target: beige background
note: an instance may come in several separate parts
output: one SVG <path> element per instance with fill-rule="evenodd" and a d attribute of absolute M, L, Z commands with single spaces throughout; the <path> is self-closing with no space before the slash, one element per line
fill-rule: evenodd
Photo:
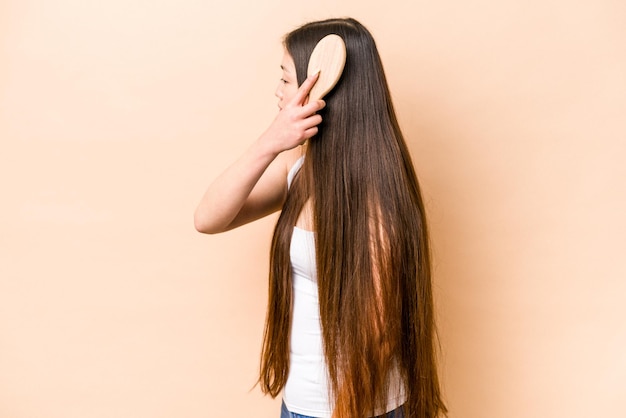
<path fill-rule="evenodd" d="M 206 185 L 265 129 L 277 111 L 274 90 L 280 76 L 281 36 L 304 21 L 333 16 L 354 15 L 370 28 L 377 40 L 403 128 L 409 140 L 426 199 L 431 223 L 442 352 L 442 380 L 451 418 L 626 417 L 626 269 L 624 264 L 626 199 L 624 158 L 626 151 L 626 3 L 620 0 L 464 1 L 323 1 L 1 0 L 0 9 L 0 418 L 200 417 L 277 417 L 279 404 L 254 389 L 265 309 L 267 253 L 274 217 L 223 235 L 203 236 L 193 230 L 192 213 Z"/>

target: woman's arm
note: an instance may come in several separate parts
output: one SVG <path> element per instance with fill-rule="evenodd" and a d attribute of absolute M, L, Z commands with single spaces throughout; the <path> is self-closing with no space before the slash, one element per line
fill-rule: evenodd
<path fill-rule="evenodd" d="M 317 133 L 317 126 L 321 121 L 321 116 L 315 114 L 326 104 L 321 100 L 305 104 L 309 91 L 317 79 L 317 74 L 306 79 L 294 97 L 279 113 L 266 132 L 232 165 L 225 171 L 208 187 L 195 212 L 194 221 L 196 229 L 200 232 L 213 234 L 226 231 L 260 218 L 280 209 L 285 200 L 287 188 L 287 173 L 298 154 L 296 147 Z"/>
<path fill-rule="evenodd" d="M 194 225 L 199 232 L 212 234 L 229 230 L 267 215 L 279 209 L 284 201 L 287 167 L 293 153 L 289 151 L 277 156 L 274 151 L 268 150 L 266 145 L 259 139 L 232 165 L 216 178 L 206 191 L 195 212 L 194 219 Z"/>

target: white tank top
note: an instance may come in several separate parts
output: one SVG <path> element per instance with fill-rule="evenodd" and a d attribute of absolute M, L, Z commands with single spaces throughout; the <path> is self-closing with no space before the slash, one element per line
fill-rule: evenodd
<path fill-rule="evenodd" d="M 283 400 L 288 410 L 295 413 L 312 417 L 331 418 L 333 407 L 329 395 L 329 387 L 327 369 L 323 352 L 317 281 L 317 275 L 315 253 L 315 236 L 313 232 L 294 227 L 290 248 L 290 252 L 293 282 L 293 309 L 291 325 L 290 350 L 290 366 L 289 375 L 283 391 Z M 405 402 L 405 395 L 396 372 L 391 381 L 386 411 L 376 412 L 380 414 L 393 410 Z M 302 156 L 290 170 L 288 177 L 289 186 L 303 162 Z"/>

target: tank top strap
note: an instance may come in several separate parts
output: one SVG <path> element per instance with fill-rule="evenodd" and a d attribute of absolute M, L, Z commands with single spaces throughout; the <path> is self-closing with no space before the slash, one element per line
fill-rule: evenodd
<path fill-rule="evenodd" d="M 293 165 L 290 170 L 287 177 L 288 184 L 288 188 L 290 188 L 292 182 L 298 172 L 302 166 L 304 162 L 304 156 L 301 156 Z"/>

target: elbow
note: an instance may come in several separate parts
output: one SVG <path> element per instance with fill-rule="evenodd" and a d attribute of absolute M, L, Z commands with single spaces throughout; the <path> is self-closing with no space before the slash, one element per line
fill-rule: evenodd
<path fill-rule="evenodd" d="M 209 234 L 209 232 L 202 223 L 201 223 L 194 219 L 194 227 L 198 233 Z"/>
<path fill-rule="evenodd" d="M 194 213 L 194 227 L 196 231 L 204 234 L 214 234 L 218 232 L 220 232 L 211 227 L 212 226 L 208 222 L 196 213 L 195 215 Z"/>
<path fill-rule="evenodd" d="M 197 211 L 194 215 L 194 227 L 196 231 L 205 234 L 211 234 L 209 235 L 221 233 L 226 231 L 230 228 L 219 225 L 213 222 L 205 216 L 201 216 Z"/>

